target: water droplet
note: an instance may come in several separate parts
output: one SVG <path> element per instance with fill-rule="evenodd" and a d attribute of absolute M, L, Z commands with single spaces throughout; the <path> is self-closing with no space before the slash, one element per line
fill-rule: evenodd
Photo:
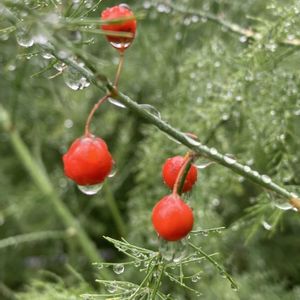
<path fill-rule="evenodd" d="M 237 290 L 238 292 L 238 287 L 234 284 L 231 284 L 231 289 L 236 292 Z"/>
<path fill-rule="evenodd" d="M 45 52 L 44 52 L 40 55 L 42 55 L 42 57 L 48 60 L 54 58 L 54 57 L 51 53 Z"/>
<path fill-rule="evenodd" d="M 116 163 L 114 161 L 112 168 L 112 169 L 108 176 L 110 178 L 114 177 L 116 175 L 117 171 Z"/>
<path fill-rule="evenodd" d="M 123 273 L 125 269 L 123 264 L 117 264 L 113 266 L 113 269 L 114 273 L 118 274 L 118 275 Z"/>
<path fill-rule="evenodd" d="M 245 172 L 249 173 L 251 170 L 252 169 L 248 166 L 244 166 L 244 168 L 243 168 Z"/>
<path fill-rule="evenodd" d="M 112 104 L 118 107 L 122 108 L 126 108 L 127 107 L 120 102 L 110 97 L 109 99 L 108 97 L 108 101 Z"/>
<path fill-rule="evenodd" d="M 197 140 L 196 139 L 189 136 L 190 135 L 185 134 L 185 138 L 190 144 L 194 146 L 198 146 L 202 144 Z"/>
<path fill-rule="evenodd" d="M 287 203 L 274 203 L 274 206 L 279 209 L 284 210 L 288 210 L 293 209 L 293 206 L 290 204 L 286 202 Z"/>
<path fill-rule="evenodd" d="M 241 43 L 245 43 L 247 41 L 247 37 L 245 36 L 241 36 L 239 39 L 239 40 Z"/>
<path fill-rule="evenodd" d="M 90 84 L 86 77 L 82 76 L 76 69 L 72 67 L 68 67 L 64 72 L 63 74 L 64 76 L 64 80 L 67 86 L 71 88 L 73 90 L 81 90 L 89 86 Z"/>
<path fill-rule="evenodd" d="M 7 66 L 7 70 L 10 71 L 14 71 L 16 68 L 16 66 L 12 64 L 11 64 Z"/>
<path fill-rule="evenodd" d="M 33 46 L 34 42 L 33 38 L 32 37 L 29 33 L 29 29 L 25 26 L 22 27 L 17 29 L 16 34 L 15 32 L 17 42 L 20 46 L 28 48 L 29 47 Z"/>
<path fill-rule="evenodd" d="M 220 271 L 220 275 L 222 278 L 226 278 L 227 277 L 225 272 L 224 271 Z"/>
<path fill-rule="evenodd" d="M 134 263 L 135 268 L 136 267 L 140 267 L 141 263 L 139 260 L 136 260 Z"/>
<path fill-rule="evenodd" d="M 73 126 L 73 121 L 70 119 L 66 119 L 64 122 L 64 126 L 69 129 L 70 128 L 74 127 Z"/>
<path fill-rule="evenodd" d="M 112 282 L 106 285 L 106 288 L 109 293 L 113 293 L 117 290 L 117 286 L 116 282 Z"/>
<path fill-rule="evenodd" d="M 226 162 L 231 165 L 236 163 L 236 159 L 230 154 L 225 154 L 224 157 L 225 162 Z"/>
<path fill-rule="evenodd" d="M 204 162 L 196 165 L 197 168 L 200 169 L 204 169 L 213 164 L 215 163 L 211 161 L 209 162 Z"/>
<path fill-rule="evenodd" d="M 271 225 L 267 222 L 264 220 L 265 221 L 261 221 L 263 222 L 261 223 L 265 230 L 266 230 L 270 231 L 272 227 L 272 225 Z"/>
<path fill-rule="evenodd" d="M 37 34 L 33 36 L 34 43 L 42 45 L 46 45 L 48 43 L 48 39 L 46 35 L 42 33 L 37 33 Z"/>
<path fill-rule="evenodd" d="M 195 275 L 191 277 L 191 281 L 193 282 L 197 282 L 199 280 L 198 275 Z"/>
<path fill-rule="evenodd" d="M 210 153 L 213 155 L 219 154 L 218 153 L 217 149 L 213 148 L 210 148 Z"/>
<path fill-rule="evenodd" d="M 271 183 L 271 181 L 272 181 L 270 177 L 266 175 L 262 175 L 261 178 L 263 182 L 267 183 Z"/>
<path fill-rule="evenodd" d="M 60 72 L 63 71 L 66 66 L 63 62 L 58 62 L 56 63 L 55 63 L 53 67 Z"/>
<path fill-rule="evenodd" d="M 120 41 L 116 42 L 110 42 L 111 45 L 115 48 L 120 50 L 121 49 L 125 49 L 129 47 L 131 43 L 131 41 L 125 42 L 121 41 L 123 42 L 119 42 Z"/>
<path fill-rule="evenodd" d="M 102 189 L 103 185 L 104 184 L 97 184 L 93 185 L 78 185 L 78 189 L 83 193 L 87 195 L 94 195 L 96 194 Z"/>
<path fill-rule="evenodd" d="M 160 119 L 161 119 L 161 115 L 159 111 L 153 106 L 148 104 L 139 104 L 139 108 L 140 107 L 146 110 L 152 114 L 153 115 Z"/>

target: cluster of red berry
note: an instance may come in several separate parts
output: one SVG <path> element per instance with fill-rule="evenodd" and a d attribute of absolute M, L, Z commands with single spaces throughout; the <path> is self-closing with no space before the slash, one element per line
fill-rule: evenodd
<path fill-rule="evenodd" d="M 180 180 L 184 180 L 182 188 L 182 192 L 186 192 L 191 190 L 197 179 L 197 175 L 198 175 L 196 166 L 192 164 L 187 173 L 185 178 L 182 178 L 183 174 L 182 174 L 189 160 L 189 156 L 186 157 L 176 156 L 166 160 L 162 169 L 162 176 L 165 183 L 169 188 L 173 190 L 172 194 L 163 197 L 154 207 L 152 213 L 152 222 L 155 229 L 159 236 L 168 241 L 176 241 L 181 239 L 187 235 L 192 230 L 194 219 L 192 210 L 182 199 L 179 194 L 179 185 Z"/>
<path fill-rule="evenodd" d="M 75 140 L 67 152 L 63 157 L 65 175 L 81 186 L 87 187 L 100 184 L 107 178 L 111 171 L 114 163 L 113 159 L 105 141 L 99 137 L 95 137 L 90 133 L 89 128 L 90 121 L 95 111 L 99 106 L 103 102 L 110 96 L 109 92 L 106 96 L 101 99 L 91 112 L 88 118 L 85 131 L 85 135 Z M 192 210 L 181 198 L 178 189 L 178 184 L 182 177 L 183 170 L 190 156 L 185 157 L 176 156 L 166 160 L 162 172 L 164 183 L 171 189 L 173 189 L 173 193 L 162 198 L 155 206 L 152 213 L 152 222 L 155 229 L 159 236 L 168 241 L 175 241 L 183 238 L 192 230 L 194 219 Z M 136 20 L 134 15 L 127 5 L 121 4 L 104 10 L 101 15 L 101 19 L 103 23 L 100 28 L 106 33 L 106 37 L 110 44 L 119 51 L 120 55 L 130 46 L 135 36 L 136 30 Z M 182 188 L 182 192 L 190 191 L 197 179 L 197 168 L 192 164 L 184 179 Z M 116 88 L 119 74 L 117 73 L 115 84 Z"/>

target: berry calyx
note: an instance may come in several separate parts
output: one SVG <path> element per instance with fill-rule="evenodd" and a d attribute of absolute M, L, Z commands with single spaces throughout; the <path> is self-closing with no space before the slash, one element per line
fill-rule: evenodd
<path fill-rule="evenodd" d="M 152 223 L 155 229 L 159 236 L 168 241 L 176 241 L 181 239 L 187 235 L 192 229 L 194 221 L 193 213 L 191 208 L 176 194 L 172 194 L 164 197 L 157 203 L 153 209 L 152 214 Z"/>
<path fill-rule="evenodd" d="M 75 140 L 70 147 L 67 152 L 63 157 L 64 171 L 66 176 L 73 180 L 79 185 L 93 185 L 98 184 L 104 181 L 111 171 L 114 162 L 106 144 L 105 141 L 98 137 L 90 136 L 85 136 Z"/>
<path fill-rule="evenodd" d="M 135 17 L 133 13 L 127 5 L 122 4 L 115 6 L 110 8 L 106 8 L 101 14 L 101 20 L 105 21 L 112 20 L 116 20 L 124 18 L 127 19 L 119 22 L 101 25 L 101 29 L 105 31 L 110 31 L 118 33 L 119 32 L 128 33 L 132 35 L 131 37 L 123 37 L 115 35 L 106 35 L 107 40 L 110 42 L 113 47 L 122 52 L 128 48 L 131 44 L 135 36 L 136 30 L 136 21 Z"/>
<path fill-rule="evenodd" d="M 185 162 L 185 158 L 181 156 L 176 156 L 174 157 L 168 158 L 165 162 L 162 168 L 162 176 L 165 184 L 171 189 L 173 189 L 175 183 L 181 168 Z M 182 192 L 186 192 L 191 190 L 196 181 L 197 181 L 198 171 L 195 165 L 192 164 L 188 172 L 183 185 Z"/>

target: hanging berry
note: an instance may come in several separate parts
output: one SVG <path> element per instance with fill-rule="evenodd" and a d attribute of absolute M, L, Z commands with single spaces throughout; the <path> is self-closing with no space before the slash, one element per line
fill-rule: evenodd
<path fill-rule="evenodd" d="M 124 18 L 128 20 L 120 20 L 120 22 L 101 25 L 101 29 L 105 31 L 109 31 L 117 33 L 119 32 L 128 33 L 132 35 L 132 37 L 123 37 L 115 35 L 106 35 L 107 39 L 113 47 L 122 52 L 128 48 L 131 44 L 135 36 L 136 30 L 136 20 L 134 15 L 128 5 L 124 4 L 119 4 L 121 5 L 114 6 L 110 8 L 106 8 L 101 14 L 101 20 L 106 21 L 116 20 Z"/>
<path fill-rule="evenodd" d="M 152 223 L 155 229 L 159 236 L 168 241 L 176 241 L 181 239 L 187 235 L 192 229 L 194 221 L 193 213 L 191 208 L 176 194 L 172 194 L 162 198 L 154 207 L 152 213 Z"/>
<path fill-rule="evenodd" d="M 168 158 L 165 162 L 162 169 L 162 176 L 165 184 L 171 189 L 173 189 L 175 183 L 178 176 L 179 172 L 185 161 L 184 157 L 180 156 L 176 156 L 174 157 Z M 185 179 L 183 187 L 182 192 L 186 192 L 191 190 L 197 179 L 198 172 L 196 166 L 192 164 L 189 170 Z"/>
<path fill-rule="evenodd" d="M 104 181 L 111 171 L 113 165 L 113 161 L 112 157 L 104 140 L 100 138 L 92 136 L 86 136 L 77 139 L 73 142 L 66 154 L 63 157 L 64 169 L 65 175 L 74 181 L 79 185 L 83 186 L 92 185 L 98 184 Z"/>

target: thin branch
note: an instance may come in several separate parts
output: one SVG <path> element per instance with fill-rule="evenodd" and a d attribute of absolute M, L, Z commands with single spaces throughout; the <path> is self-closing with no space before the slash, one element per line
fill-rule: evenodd
<path fill-rule="evenodd" d="M 112 83 L 103 75 L 94 75 L 91 71 L 80 65 L 74 60 L 70 58 L 63 58 L 62 61 L 67 64 L 70 65 L 87 78 L 91 82 L 95 84 L 99 89 L 104 90 L 106 88 L 111 94 L 113 98 L 117 100 L 163 132 L 170 136 L 177 141 L 186 146 L 194 152 L 207 158 L 230 169 L 236 173 L 268 190 L 273 192 L 289 200 L 293 199 L 291 204 L 300 211 L 300 203 L 299 206 L 295 206 L 300 200 L 298 196 L 275 183 L 268 176 L 259 174 L 259 172 L 252 170 L 249 166 L 241 164 L 231 157 L 220 153 L 214 148 L 210 148 L 207 146 L 192 138 L 187 134 L 175 128 L 157 116 L 144 109 L 143 107 L 126 95 L 116 90 Z M 52 47 L 46 49 L 59 59 L 59 57 Z"/>
<path fill-rule="evenodd" d="M 176 11 L 183 14 L 188 15 L 198 16 L 206 19 L 217 24 L 222 26 L 230 31 L 235 34 L 241 35 L 247 37 L 248 39 L 252 39 L 257 41 L 262 39 L 262 34 L 253 30 L 249 28 L 244 28 L 237 24 L 225 19 L 221 16 L 215 15 L 208 12 L 205 12 L 198 9 L 197 10 L 189 9 L 179 6 L 175 4 L 170 1 L 163 1 L 163 4 Z M 280 44 L 299 47 L 300 45 L 300 39 L 286 39 L 279 41 Z"/>

